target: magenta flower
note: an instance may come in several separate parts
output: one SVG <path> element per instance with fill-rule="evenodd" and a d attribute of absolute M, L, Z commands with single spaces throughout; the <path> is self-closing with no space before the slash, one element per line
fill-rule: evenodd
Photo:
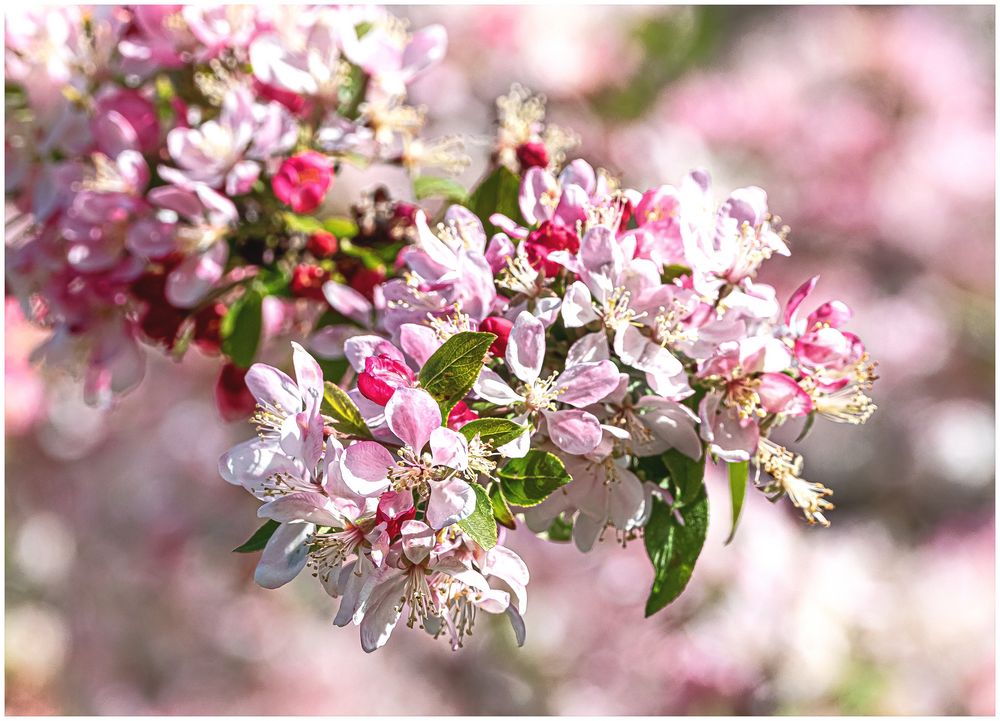
<path fill-rule="evenodd" d="M 321 204 L 331 183 L 333 174 L 332 163 L 324 156 L 314 151 L 306 151 L 283 161 L 278 171 L 272 179 L 272 188 L 277 198 L 289 206 L 297 213 L 308 213 L 314 210 Z"/>

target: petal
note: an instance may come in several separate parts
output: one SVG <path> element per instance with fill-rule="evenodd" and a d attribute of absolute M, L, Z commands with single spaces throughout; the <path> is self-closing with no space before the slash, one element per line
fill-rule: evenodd
<path fill-rule="evenodd" d="M 575 410 L 543 411 L 546 421 L 546 427 L 548 435 L 555 445 L 565 452 L 575 455 L 582 455 L 590 452 L 598 446 L 601 440 L 603 433 L 598 419 L 588 411 Z"/>
<path fill-rule="evenodd" d="M 435 331 L 428 326 L 412 323 L 405 323 L 400 328 L 399 340 L 404 353 L 410 357 L 416 365 L 422 367 L 428 359 L 442 344 Z"/>
<path fill-rule="evenodd" d="M 565 326 L 570 328 L 583 326 L 599 318 L 593 306 L 591 292 L 582 281 L 574 281 L 567 290 L 560 309 Z"/>
<path fill-rule="evenodd" d="M 282 453 L 275 443 L 254 438 L 232 448 L 219 459 L 219 471 L 224 480 L 235 485 L 241 485 L 256 496 L 262 497 L 264 493 L 263 484 L 270 477 L 279 473 L 300 474 L 303 469 L 295 460 Z"/>
<path fill-rule="evenodd" d="M 684 367 L 679 360 L 665 348 L 642 334 L 639 329 L 634 326 L 628 325 L 616 333 L 614 343 L 615 351 L 624 362 L 632 367 L 646 372 L 669 376 L 673 376 L 683 371 Z"/>
<path fill-rule="evenodd" d="M 770 413 L 783 413 L 790 416 L 797 416 L 806 415 L 812 411 L 813 403 L 808 393 L 793 379 L 783 373 L 765 373 L 759 379 L 759 384 L 756 389 L 764 409 Z"/>
<path fill-rule="evenodd" d="M 402 611 L 402 605 L 398 603 L 405 583 L 405 576 L 399 575 L 394 577 L 389 581 L 378 586 L 371 595 L 360 628 L 361 644 L 364 651 L 370 653 L 381 647 L 387 642 L 400 618 Z"/>
<path fill-rule="evenodd" d="M 338 527 L 343 526 L 344 520 L 330 502 L 328 498 L 319 493 L 305 492 L 298 492 L 282 496 L 261 506 L 258 510 L 257 517 L 271 519 L 281 523 L 304 522 L 314 523 L 318 525 Z"/>
<path fill-rule="evenodd" d="M 793 292 L 787 303 L 786 309 L 784 315 L 784 322 L 786 326 L 792 326 L 796 318 L 796 311 L 802 302 L 814 289 L 818 281 L 820 276 L 816 275 L 809 279 Z"/>
<path fill-rule="evenodd" d="M 419 453 L 427 443 L 434 429 L 442 425 L 441 411 L 437 403 L 427 392 L 420 389 L 399 388 L 386 405 L 385 414 L 389 429 L 411 448 Z"/>
<path fill-rule="evenodd" d="M 308 539 L 315 529 L 312 523 L 284 523 L 279 526 L 266 544 L 254 574 L 254 580 L 262 587 L 272 589 L 277 588 L 289 582 L 304 568 L 308 558 Z"/>
<path fill-rule="evenodd" d="M 517 318 L 509 336 L 506 357 L 507 362 L 514 374 L 521 380 L 529 383 L 535 381 L 539 376 L 545 351 L 545 329 L 543 323 L 527 311 L 522 311 Z"/>
<path fill-rule="evenodd" d="M 192 308 L 207 294 L 223 275 L 225 263 L 228 257 L 228 245 L 223 242 L 217 242 L 204 253 L 187 258 L 171 272 L 167 279 L 165 295 L 170 304 L 180 308 Z"/>
<path fill-rule="evenodd" d="M 367 327 L 371 321 L 371 314 L 373 307 L 370 301 L 363 295 L 349 286 L 332 281 L 328 281 L 322 286 L 323 295 L 332 308 L 343 315 Z"/>
<path fill-rule="evenodd" d="M 431 492 L 426 511 L 427 522 L 435 529 L 442 529 L 468 517 L 474 512 L 476 504 L 476 495 L 470 484 L 459 478 L 454 478 L 443 482 L 431 482 Z"/>
<path fill-rule="evenodd" d="M 393 456 L 385 447 L 375 441 L 360 441 L 346 448 L 340 458 L 339 467 L 340 478 L 350 490 L 362 496 L 371 496 L 379 494 L 389 486 L 387 478 L 389 469 L 393 467 L 395 463 Z"/>
<path fill-rule="evenodd" d="M 277 409 L 286 414 L 294 414 L 303 409 L 303 402 L 297 385 L 288 375 L 276 368 L 262 363 L 256 363 L 251 366 L 245 378 L 246 385 L 259 404 L 272 408 Z"/>
<path fill-rule="evenodd" d="M 508 405 L 524 399 L 518 394 L 494 371 L 484 366 L 473 387 L 473 391 L 482 399 L 487 400 L 498 405 Z"/>
<path fill-rule="evenodd" d="M 349 338 L 344 345 L 344 353 L 354 370 L 360 372 L 365 370 L 365 362 L 368 357 L 379 355 L 385 355 L 401 363 L 405 363 L 405 358 L 402 352 L 389 341 L 379 336 L 373 335 L 359 335 Z"/>
<path fill-rule="evenodd" d="M 601 401 L 618 387 L 620 378 L 619 369 L 609 360 L 603 360 L 598 362 L 575 365 L 570 367 L 560 375 L 556 382 L 559 393 L 558 400 L 573 406 L 579 408 Z"/>
<path fill-rule="evenodd" d="M 610 359 L 610 352 L 606 334 L 602 328 L 601 332 L 589 333 L 573 343 L 568 352 L 566 363 L 567 368 L 580 364 L 601 361 Z"/>
<path fill-rule="evenodd" d="M 468 443 L 463 435 L 445 427 L 438 427 L 433 430 L 430 437 L 430 442 L 432 453 L 432 458 L 435 465 L 444 466 L 463 472 L 468 466 Z"/>
<path fill-rule="evenodd" d="M 409 520 L 402 523 L 401 530 L 402 546 L 404 555 L 414 564 L 420 564 L 425 561 L 436 544 L 436 534 L 435 530 L 422 521 Z"/>
<path fill-rule="evenodd" d="M 323 374 L 318 362 L 299 344 L 292 341 L 293 353 L 293 363 L 296 374 L 298 388 L 304 403 L 304 411 L 311 416 L 318 414 L 324 396 L 323 379 Z"/>

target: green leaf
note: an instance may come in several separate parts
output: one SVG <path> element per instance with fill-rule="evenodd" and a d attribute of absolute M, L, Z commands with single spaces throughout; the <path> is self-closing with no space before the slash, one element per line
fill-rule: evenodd
<path fill-rule="evenodd" d="M 691 275 L 692 271 L 690 267 L 678 264 L 674 264 L 664 267 L 661 277 L 664 284 L 672 283 L 674 279 L 687 275 Z"/>
<path fill-rule="evenodd" d="M 440 197 L 456 203 L 464 203 L 467 198 L 466 190 L 461 184 L 453 179 L 429 176 L 422 176 L 414 179 L 413 184 L 415 197 L 419 200 L 430 198 Z"/>
<path fill-rule="evenodd" d="M 494 519 L 492 502 L 484 488 L 478 484 L 474 483 L 471 485 L 476 494 L 476 507 L 473 513 L 469 517 L 458 522 L 459 527 L 471 538 L 485 550 L 490 550 L 497 544 L 498 536 L 497 525 Z"/>
<path fill-rule="evenodd" d="M 488 494 L 491 502 L 494 518 L 502 525 L 512 530 L 516 529 L 516 520 L 503 494 L 501 487 L 497 484 L 492 486 Z"/>
<path fill-rule="evenodd" d="M 334 235 L 340 240 L 352 238 L 356 236 L 358 232 L 358 228 L 355 222 L 349 218 L 341 217 L 333 217 L 322 220 L 322 224 L 324 229 Z"/>
<path fill-rule="evenodd" d="M 696 461 L 674 449 L 669 449 L 662 457 L 669 471 L 672 482 L 675 497 L 679 504 L 686 504 L 697 498 L 703 487 L 703 482 L 705 466 L 705 457 L 704 452 L 700 459 Z"/>
<path fill-rule="evenodd" d="M 512 458 L 498 473 L 505 498 L 514 506 L 527 507 L 538 505 L 553 492 L 572 480 L 560 459 L 551 453 L 532 448 L 523 458 Z"/>
<path fill-rule="evenodd" d="M 686 586 L 691 576 L 697 559 L 705 542 L 708 524 L 708 496 L 703 493 L 696 501 L 686 506 L 682 511 L 683 525 L 675 516 L 675 511 L 658 499 L 654 499 L 652 513 L 644 532 L 644 543 L 654 570 L 654 578 L 651 591 L 645 607 L 645 616 L 649 617 L 666 606 L 679 596 Z"/>
<path fill-rule="evenodd" d="M 509 443 L 519 437 L 527 430 L 527 426 L 519 424 L 510 420 L 494 418 L 482 418 L 468 422 L 458 430 L 469 442 L 478 434 L 482 441 L 490 443 L 494 449 Z"/>
<path fill-rule="evenodd" d="M 262 550 L 270 538 L 280 525 L 277 521 L 268 519 L 263 525 L 259 527 L 249 539 L 232 551 L 236 553 L 250 553 Z"/>
<path fill-rule="evenodd" d="M 250 288 L 231 306 L 221 321 L 220 332 L 222 339 L 222 350 L 236 365 L 246 369 L 253 362 L 260 340 L 262 325 L 262 294 L 257 288 Z"/>
<path fill-rule="evenodd" d="M 741 515 L 747 488 L 749 473 L 749 461 L 745 461 L 738 463 L 728 463 L 728 471 L 731 496 L 732 518 L 731 531 L 725 542 L 727 546 L 734 538 Z"/>
<path fill-rule="evenodd" d="M 370 430 L 367 426 L 359 409 L 345 391 L 331 381 L 325 381 L 324 386 L 324 396 L 322 406 L 322 413 L 333 419 L 334 428 L 338 431 L 348 435 L 368 438 L 372 437 Z"/>
<path fill-rule="evenodd" d="M 500 230 L 488 220 L 493 213 L 500 213 L 523 225 L 525 221 L 520 211 L 518 199 L 520 190 L 520 178 L 504 166 L 500 166 L 496 170 L 480 183 L 468 198 L 465 204 L 482 221 L 488 238 Z"/>
<path fill-rule="evenodd" d="M 569 542 L 572 538 L 573 522 L 565 520 L 562 516 L 557 516 L 546 532 L 546 535 L 549 541 L 558 542 Z"/>
<path fill-rule="evenodd" d="M 456 403 L 468 393 L 477 379 L 481 370 L 486 352 L 497 336 L 491 333 L 462 332 L 448 339 L 438 350 L 434 352 L 421 369 L 419 375 L 420 386 L 434 397 L 441 408 L 442 418 L 446 418 Z"/>

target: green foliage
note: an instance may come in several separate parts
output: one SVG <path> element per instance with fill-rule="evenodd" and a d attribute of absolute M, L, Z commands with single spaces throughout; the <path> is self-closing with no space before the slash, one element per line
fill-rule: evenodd
<path fill-rule="evenodd" d="M 695 461 L 675 449 L 669 449 L 662 457 L 670 476 L 672 492 L 678 504 L 686 504 L 696 500 L 703 489 L 703 484 L 705 465 L 705 456 L 703 452 L 701 459 Z"/>
<path fill-rule="evenodd" d="M 521 224 L 525 223 L 519 207 L 518 199 L 521 179 L 506 167 L 500 166 L 481 182 L 464 203 L 483 223 L 488 238 L 501 230 L 489 222 L 489 217 L 496 212 L 502 214 Z"/>
<path fill-rule="evenodd" d="M 525 457 L 512 459 L 498 472 L 504 496 L 513 506 L 528 507 L 538 505 L 560 487 L 570 482 L 571 478 L 561 460 L 551 453 L 532 448 Z"/>
<path fill-rule="evenodd" d="M 430 176 L 422 176 L 414 179 L 413 183 L 415 198 L 420 200 L 439 197 L 455 203 L 465 203 L 467 196 L 465 188 L 458 182 L 453 179 Z"/>
<path fill-rule="evenodd" d="M 493 515 L 500 524 L 512 530 L 516 528 L 516 524 L 515 519 L 499 485 L 493 485 L 489 491 L 489 495 L 492 506 Z"/>
<path fill-rule="evenodd" d="M 708 523 L 708 497 L 703 491 L 700 496 L 681 510 L 674 510 L 658 499 L 654 499 L 652 513 L 644 532 L 644 543 L 654 570 L 654 581 L 644 610 L 647 617 L 659 611 L 677 598 L 687 585 L 706 538 Z M 679 521 L 675 514 L 681 514 L 683 522 Z"/>
<path fill-rule="evenodd" d="M 498 536 L 497 525 L 494 519 L 493 506 L 487 491 L 480 484 L 473 483 L 471 485 L 476 494 L 476 507 L 473 513 L 469 517 L 458 522 L 459 527 L 471 538 L 485 550 L 490 550 L 497 544 Z"/>
<path fill-rule="evenodd" d="M 359 436 L 363 438 L 372 438 L 371 433 L 364 420 L 360 410 L 344 390 L 331 381 L 325 381 L 324 386 L 324 396 L 322 406 L 322 413 L 332 419 L 334 427 L 337 431 L 352 436 Z"/>
<path fill-rule="evenodd" d="M 732 519 L 730 533 L 725 542 L 727 546 L 734 538 L 741 515 L 747 489 L 749 473 L 749 461 L 728 464 L 728 472 L 731 497 Z"/>
<path fill-rule="evenodd" d="M 232 551 L 236 553 L 250 553 L 262 550 L 270 538 L 280 525 L 277 521 L 268 519 L 263 525 L 259 527 L 249 539 Z"/>
<path fill-rule="evenodd" d="M 506 419 L 490 418 L 481 418 L 465 424 L 459 431 L 469 442 L 478 434 L 482 441 L 490 443 L 494 449 L 509 443 L 519 437 L 527 430 L 527 426 L 522 425 Z"/>
<path fill-rule="evenodd" d="M 260 341 L 262 326 L 262 308 L 263 294 L 258 286 L 251 286 L 233 304 L 222 319 L 220 326 L 223 352 L 239 367 L 246 368 L 252 364 Z"/>
<path fill-rule="evenodd" d="M 632 76 L 603 89 L 592 100 L 595 110 L 606 118 L 617 121 L 634 120 L 647 113 L 661 95 L 663 88 L 687 71 L 709 59 L 725 33 L 728 25 L 740 11 L 733 8 L 701 6 L 687 9 L 671 8 L 654 17 L 643 17 L 633 33 L 642 59 Z"/>
<path fill-rule="evenodd" d="M 358 229 L 354 221 L 344 217 L 333 217 L 322 220 L 313 216 L 298 214 L 286 211 L 281 216 L 287 229 L 292 232 L 310 234 L 320 231 L 329 232 L 341 240 L 351 238 L 357 235 Z"/>
<path fill-rule="evenodd" d="M 569 542 L 572 538 L 573 523 L 564 519 L 562 516 L 557 516 L 553 521 L 546 533 L 548 540 L 554 542 Z"/>
<path fill-rule="evenodd" d="M 451 337 L 426 361 L 419 374 L 419 383 L 440 405 L 443 420 L 447 417 L 452 408 L 468 393 L 479 376 L 487 350 L 496 338 L 493 333 L 463 332 Z"/>

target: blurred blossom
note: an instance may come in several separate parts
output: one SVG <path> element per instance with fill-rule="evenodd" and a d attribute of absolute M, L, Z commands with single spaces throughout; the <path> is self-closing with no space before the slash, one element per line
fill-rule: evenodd
<path fill-rule="evenodd" d="M 254 531 L 252 499 L 216 480 L 218 450 L 248 435 L 248 425 L 221 426 L 211 401 L 218 362 L 191 352 L 182 366 L 151 354 L 149 378 L 110 415 L 88 409 L 77 386 L 27 363 L 38 338 L 10 297 L 5 302 L 6 517 L 10 552 L 6 580 L 6 711 L 13 714 L 371 714 L 373 689 L 381 714 L 995 714 L 994 100 L 993 9 L 952 7 L 707 9 L 695 8 L 411 7 L 399 10 L 417 27 L 440 21 L 448 31 L 449 51 L 442 65 L 410 86 L 412 100 L 434 107 L 430 133 L 481 134 L 494 114 L 493 98 L 516 81 L 548 96 L 548 117 L 585 137 L 580 153 L 639 187 L 707 165 L 719 187 L 767 186 L 770 206 L 791 226 L 792 258 L 773 261 L 779 299 L 806 268 L 824 267 L 817 302 L 840 297 L 857 311 L 856 329 L 882 363 L 874 398 L 881 410 L 845 453 L 841 426 L 804 441 L 811 476 L 835 488 L 839 516 L 824 534 L 751 491 L 733 544 L 722 546 L 730 526 L 725 473 L 709 470 L 711 520 L 708 540 L 685 595 L 657 616 L 643 619 L 644 597 L 652 576 L 639 539 L 623 549 L 609 537 L 586 556 L 518 529 L 507 542 L 532 568 L 526 647 L 518 651 L 502 619 L 477 629 L 460 659 L 424 634 L 397 634 L 388 653 L 365 657 L 352 634 L 335 633 L 326 593 L 304 577 L 279 594 L 253 585 L 255 557 L 229 554 Z M 32 139 L 57 158 L 88 133 L 57 86 L 80 47 L 71 10 L 44 16 L 47 33 L 21 33 L 48 62 L 48 73 L 24 83 L 46 119 L 47 137 Z M 343 212 L 359 191 L 384 181 L 401 198 L 411 191 L 402 170 L 343 168 L 325 202 Z M 287 367 L 287 336 L 314 320 L 298 302 L 267 299 L 268 362 Z M 602 92 L 641 88 L 650 65 L 670 69 L 626 120 L 601 105 Z M 677 61 L 641 40 L 649 29 L 689 50 Z M 18 177 L 19 150 L 8 152 L 8 180 L 19 186 L 33 180 Z M 489 140 L 471 137 L 468 150 L 482 159 L 490 153 Z M 34 200 L 56 204 L 58 183 Z M 41 26 L 42 18 L 30 13 L 17 21 Z"/>

